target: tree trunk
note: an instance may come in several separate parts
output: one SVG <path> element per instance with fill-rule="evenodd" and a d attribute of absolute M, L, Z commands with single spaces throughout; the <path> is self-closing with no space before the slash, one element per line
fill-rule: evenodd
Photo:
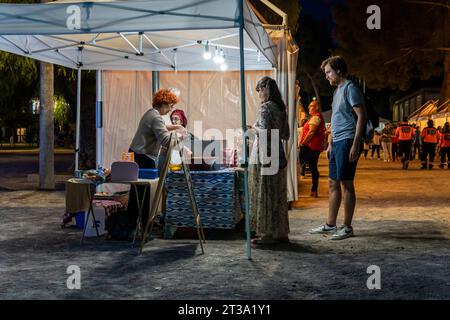
<path fill-rule="evenodd" d="M 55 188 L 54 165 L 54 104 L 53 99 L 54 89 L 53 85 L 54 83 L 53 64 L 41 62 L 40 65 L 40 109 L 39 113 L 40 131 L 39 172 L 39 189 L 51 190 Z"/>
<path fill-rule="evenodd" d="M 40 65 L 40 98 L 39 121 L 40 125 L 39 134 L 39 189 L 50 190 L 55 189 L 54 164 L 54 104 L 53 100 L 54 90 L 54 68 L 52 64 L 41 62 Z M 42 4 L 51 0 L 41 0 Z"/>
<path fill-rule="evenodd" d="M 313 78 L 309 72 L 305 71 L 305 73 L 308 77 L 310 80 L 314 90 L 316 98 L 320 105 L 321 105 L 320 100 L 320 96 L 318 87 L 315 82 Z"/>

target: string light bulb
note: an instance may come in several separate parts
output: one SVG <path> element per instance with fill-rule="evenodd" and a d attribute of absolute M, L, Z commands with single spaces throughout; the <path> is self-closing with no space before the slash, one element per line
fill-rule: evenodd
<path fill-rule="evenodd" d="M 223 64 L 224 62 L 224 58 L 223 58 L 224 56 L 223 49 L 220 49 L 220 53 L 217 47 L 216 48 L 215 55 L 213 59 L 214 63 L 219 64 Z"/>
<path fill-rule="evenodd" d="M 208 42 L 206 42 L 204 49 L 203 58 L 206 60 L 210 60 L 212 56 L 212 53 L 210 52 Z"/>

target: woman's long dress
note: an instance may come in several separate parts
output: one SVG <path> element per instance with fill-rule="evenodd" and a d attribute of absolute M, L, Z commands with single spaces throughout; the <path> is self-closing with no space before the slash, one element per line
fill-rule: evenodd
<path fill-rule="evenodd" d="M 289 232 L 287 193 L 287 183 L 286 168 L 279 169 L 277 173 L 272 175 L 267 175 L 263 174 L 263 166 L 261 163 L 261 152 L 266 152 L 258 143 L 259 138 L 255 138 L 250 156 L 249 175 L 249 206 L 251 229 L 259 236 L 263 236 L 277 238 L 286 238 Z M 279 137 L 276 141 L 272 141 L 268 137 L 267 150 L 271 149 L 271 143 L 276 143 L 282 148 L 281 139 L 286 140 L 289 138 L 289 126 L 287 120 L 287 114 L 281 110 L 276 103 L 269 101 L 261 105 L 255 126 L 262 135 L 266 129 L 270 137 L 270 129 L 279 129 Z M 279 153 L 275 156 L 279 157 Z"/>

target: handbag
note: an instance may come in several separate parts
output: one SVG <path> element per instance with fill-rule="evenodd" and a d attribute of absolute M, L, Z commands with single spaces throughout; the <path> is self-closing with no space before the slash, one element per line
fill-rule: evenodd
<path fill-rule="evenodd" d="M 278 155 L 279 161 L 279 169 L 283 169 L 287 167 L 288 163 L 285 153 L 283 145 L 281 140 L 279 140 L 279 157 Z M 271 162 L 267 163 L 269 164 L 263 164 L 263 167 L 269 167 L 271 166 Z"/>

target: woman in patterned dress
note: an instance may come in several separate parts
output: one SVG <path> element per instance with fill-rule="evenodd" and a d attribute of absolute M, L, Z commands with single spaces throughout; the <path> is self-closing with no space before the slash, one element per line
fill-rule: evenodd
<path fill-rule="evenodd" d="M 252 244 L 273 244 L 279 242 L 288 242 L 289 225 L 288 214 L 286 171 L 287 162 L 281 140 L 289 140 L 290 133 L 286 108 L 275 80 L 269 77 L 263 77 L 257 84 L 256 90 L 258 91 L 261 102 L 257 120 L 253 127 L 256 135 L 250 156 L 249 177 L 249 207 L 252 231 L 256 232 L 257 238 L 253 239 Z M 271 155 L 271 144 L 277 144 L 279 149 L 275 154 Z M 279 131 L 277 135 L 275 130 Z"/>

